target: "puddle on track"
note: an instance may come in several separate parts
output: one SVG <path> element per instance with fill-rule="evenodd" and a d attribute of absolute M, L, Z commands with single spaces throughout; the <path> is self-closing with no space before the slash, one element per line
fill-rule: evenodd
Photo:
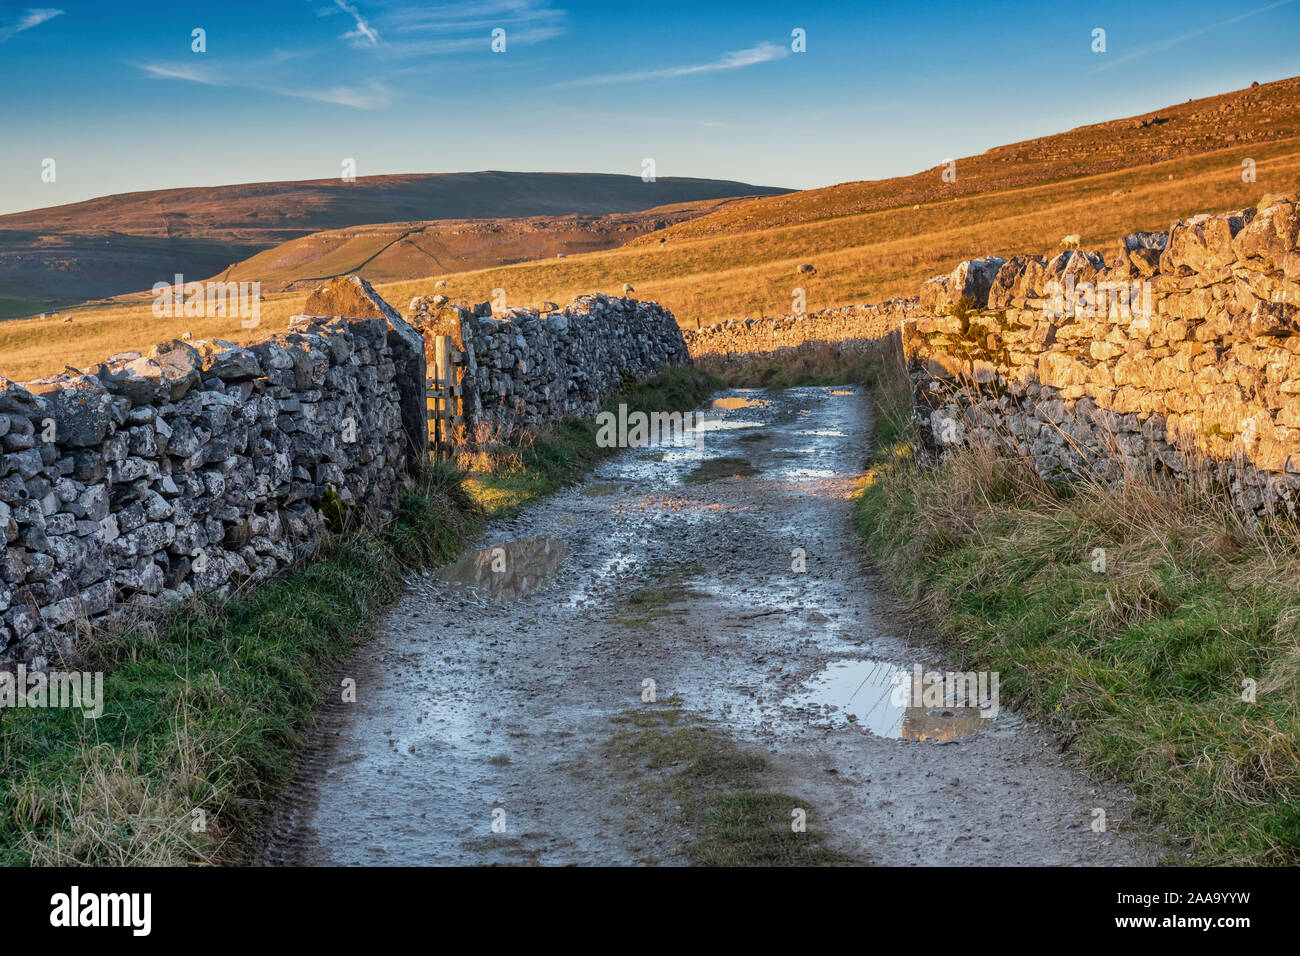
<path fill-rule="evenodd" d="M 696 422 L 693 427 L 694 431 L 701 432 L 722 431 L 727 430 L 760 428 L 764 427 L 764 422 L 732 421 L 724 419 L 706 418 Z"/>
<path fill-rule="evenodd" d="M 770 407 L 771 402 L 763 399 L 755 399 L 742 395 L 715 398 L 712 402 L 712 408 L 726 411 L 749 408 Z"/>
<path fill-rule="evenodd" d="M 509 601 L 525 596 L 548 582 L 571 551 L 567 545 L 556 537 L 538 537 L 507 542 L 464 554 L 456 561 L 439 569 L 434 576 L 441 581 L 473 590 L 480 596 L 496 601 Z"/>
<path fill-rule="evenodd" d="M 796 710 L 820 712 L 819 725 L 828 727 L 839 721 L 846 721 L 878 737 L 942 742 L 974 735 L 991 726 L 994 719 L 982 717 L 977 709 L 968 707 L 939 707 L 907 706 L 912 676 L 907 670 L 889 662 L 864 659 L 833 662 L 807 683 L 805 692 L 787 699 L 783 705 Z"/>
<path fill-rule="evenodd" d="M 622 494 L 633 488 L 632 484 L 609 482 L 596 482 L 583 485 L 579 489 L 579 494 L 585 497 L 594 498 L 605 497 Z"/>

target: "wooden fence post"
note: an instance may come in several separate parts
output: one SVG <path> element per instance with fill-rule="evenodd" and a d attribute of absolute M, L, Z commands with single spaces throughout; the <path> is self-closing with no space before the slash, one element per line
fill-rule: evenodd
<path fill-rule="evenodd" d="M 434 360 L 427 395 L 431 410 L 430 421 L 430 447 L 438 457 L 450 455 L 455 444 L 456 428 L 463 423 L 461 404 L 462 387 L 457 382 L 454 366 L 464 363 L 464 356 L 454 348 L 452 337 L 440 334 L 434 338 Z"/>

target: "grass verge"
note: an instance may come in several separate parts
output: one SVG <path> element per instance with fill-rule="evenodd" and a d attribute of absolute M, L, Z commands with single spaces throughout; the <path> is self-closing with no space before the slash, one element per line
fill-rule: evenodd
<path fill-rule="evenodd" d="M 672 698 L 662 704 L 628 711 L 614 719 L 618 728 L 607 746 L 608 756 L 637 777 L 636 794 L 650 804 L 651 812 L 676 815 L 689 835 L 687 855 L 694 866 L 821 866 L 850 864 L 857 861 L 825 847 L 811 821 L 803 832 L 795 832 L 792 823 L 794 810 L 808 811 L 808 804 L 797 798 L 763 788 L 760 777 L 767 764 L 761 756 L 742 750 L 729 738 L 684 711 Z"/>
<path fill-rule="evenodd" d="M 521 449 L 516 471 L 465 481 L 462 473 L 447 463 L 434 466 L 404 498 L 393 525 L 386 530 L 355 529 L 335 535 L 311 564 L 232 600 L 202 599 L 172 607 L 160 619 L 94 634 L 63 667 L 103 673 L 104 714 L 95 720 L 74 709 L 0 710 L 0 865 L 177 865 L 235 860 L 271 800 L 292 774 L 305 728 L 340 663 L 370 635 L 376 617 L 400 594 L 404 570 L 446 563 L 488 515 L 517 509 L 576 477 L 606 451 L 596 447 L 591 423 L 571 423 Z M 633 387 L 623 400 L 644 408 L 691 408 L 719 382 L 690 369 L 680 369 Z"/>
<path fill-rule="evenodd" d="M 703 364 L 706 370 L 718 376 L 726 387 L 777 390 L 802 387 L 830 387 L 838 385 L 864 385 L 877 405 L 877 429 L 891 436 L 908 417 L 908 393 L 901 351 L 892 346 L 873 354 L 859 354 L 842 351 L 832 343 L 821 343 L 816 346 L 773 356 L 748 357 L 742 362 Z"/>
<path fill-rule="evenodd" d="M 1223 498 L 1150 474 L 1131 475 L 1119 483 L 1046 484 L 1024 463 L 975 447 L 937 464 L 917 465 L 907 423 L 907 394 L 895 388 L 882 397 L 895 414 L 881 414 L 873 464 L 855 505 L 855 521 L 873 557 L 909 601 L 935 625 L 963 668 L 1000 671 L 1002 691 L 1036 716 L 1047 719 L 1091 767 L 1130 786 L 1138 796 L 1138 813 L 1174 829 L 1191 862 L 1229 864 L 1300 864 L 1300 535 L 1294 527 L 1247 527 Z"/>

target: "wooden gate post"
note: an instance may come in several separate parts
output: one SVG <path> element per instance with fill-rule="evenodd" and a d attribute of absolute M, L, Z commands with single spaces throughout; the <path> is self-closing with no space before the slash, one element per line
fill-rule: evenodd
<path fill-rule="evenodd" d="M 458 384 L 454 366 L 464 363 L 464 356 L 455 349 L 452 338 L 447 335 L 434 336 L 434 353 L 427 393 L 430 409 L 430 447 L 439 458 L 452 454 L 456 436 L 456 429 L 463 421 L 461 410 L 462 387 Z"/>

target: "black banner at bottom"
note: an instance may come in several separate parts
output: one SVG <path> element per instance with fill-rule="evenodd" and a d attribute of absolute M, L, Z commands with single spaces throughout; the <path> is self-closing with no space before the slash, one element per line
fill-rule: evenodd
<path fill-rule="evenodd" d="M 421 933 L 434 921 L 485 922 L 495 938 L 502 930 L 533 934 L 548 927 L 562 928 L 566 939 L 583 936 L 584 922 L 607 941 L 612 919 L 633 934 L 649 933 L 667 943 L 685 918 L 706 931 L 713 926 L 730 936 L 765 935 L 782 922 L 808 930 L 807 918 L 838 913 L 875 921 L 923 921 L 925 935 L 935 931 L 950 942 L 1051 922 L 1056 939 L 1136 938 L 1184 942 L 1193 934 L 1227 946 L 1256 929 L 1282 926 L 1281 908 L 1291 895 L 1295 871 L 1260 869 L 946 869 L 692 870 L 474 869 L 191 869 L 167 870 L 11 869 L 0 872 L 6 911 L 22 929 L 23 942 L 47 934 L 119 941 L 216 944 L 286 936 L 299 945 L 316 941 L 337 945 L 394 933 Z M 964 935 L 963 924 L 981 929 L 974 937 Z"/>

